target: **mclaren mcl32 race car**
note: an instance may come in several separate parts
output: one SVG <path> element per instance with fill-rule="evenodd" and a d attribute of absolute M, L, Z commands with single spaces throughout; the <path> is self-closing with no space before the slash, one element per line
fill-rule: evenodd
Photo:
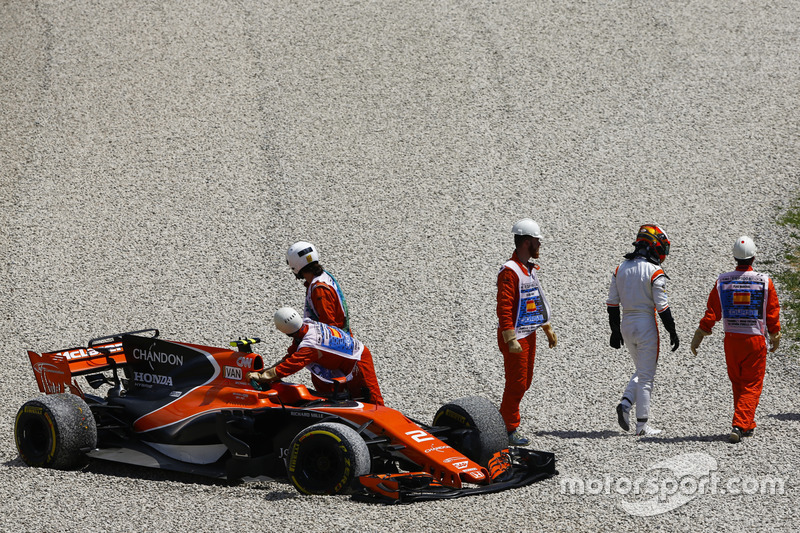
<path fill-rule="evenodd" d="M 17 413 L 14 430 L 17 448 L 23 461 L 31 466 L 69 469 L 84 466 L 89 457 L 231 480 L 264 480 L 286 477 L 300 492 L 308 494 L 351 494 L 356 500 L 402 503 L 488 493 L 525 486 L 557 474 L 554 454 L 508 446 L 504 424 L 494 404 L 479 396 L 460 398 L 439 408 L 430 426 L 412 419 L 396 410 L 349 397 L 342 377 L 333 394 L 323 395 L 308 389 L 305 385 L 280 381 L 263 386 L 247 380 L 247 373 L 264 369 L 264 359 L 252 350 L 258 339 L 239 339 L 225 349 L 161 339 L 157 330 L 151 329 L 94 338 L 84 346 L 43 353 L 27 351 L 42 395 L 25 403 Z"/>

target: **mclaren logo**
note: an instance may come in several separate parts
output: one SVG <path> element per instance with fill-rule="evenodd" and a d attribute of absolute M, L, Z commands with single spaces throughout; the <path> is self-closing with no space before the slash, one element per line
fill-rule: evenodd
<path fill-rule="evenodd" d="M 65 359 L 70 360 L 79 359 L 89 357 L 94 357 L 106 353 L 118 353 L 122 351 L 122 343 L 116 343 L 102 347 L 102 352 L 98 351 L 93 348 L 78 348 L 55 353 L 55 355 L 63 356 Z"/>

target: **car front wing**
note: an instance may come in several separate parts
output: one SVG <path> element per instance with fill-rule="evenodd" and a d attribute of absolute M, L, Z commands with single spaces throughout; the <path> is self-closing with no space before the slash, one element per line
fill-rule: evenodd
<path fill-rule="evenodd" d="M 526 486 L 558 474 L 555 465 L 555 454 L 548 452 L 536 451 L 523 448 L 511 448 L 497 453 L 489 463 L 492 479 L 487 483 L 456 488 L 443 485 L 427 472 L 410 472 L 394 474 L 373 474 L 361 476 L 359 480 L 361 487 L 353 495 L 354 500 L 366 502 L 393 504 L 458 498 L 472 495 L 492 493 Z"/>

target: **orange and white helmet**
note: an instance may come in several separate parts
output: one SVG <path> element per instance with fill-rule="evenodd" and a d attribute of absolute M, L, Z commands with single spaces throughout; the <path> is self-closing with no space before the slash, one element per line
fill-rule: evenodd
<path fill-rule="evenodd" d="M 286 261 L 295 275 L 299 274 L 300 270 L 310 263 L 319 261 L 319 254 L 316 248 L 313 244 L 304 241 L 300 241 L 291 245 L 286 252 Z"/>
<path fill-rule="evenodd" d="M 670 251 L 670 241 L 666 233 L 657 224 L 644 224 L 639 228 L 634 245 L 639 246 L 639 243 L 646 243 L 654 255 L 658 258 L 659 262 L 663 262 Z"/>

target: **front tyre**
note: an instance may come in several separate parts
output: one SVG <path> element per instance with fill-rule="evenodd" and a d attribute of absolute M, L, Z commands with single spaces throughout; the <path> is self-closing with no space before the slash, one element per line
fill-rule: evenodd
<path fill-rule="evenodd" d="M 294 486 L 302 493 L 314 495 L 328 495 L 345 493 L 350 491 L 358 477 L 369 473 L 371 461 L 366 443 L 356 431 L 348 426 L 338 423 L 319 423 L 308 427 L 296 435 L 291 444 L 287 465 L 289 477 Z"/>
<path fill-rule="evenodd" d="M 474 461 L 485 467 L 495 453 L 508 447 L 508 437 L 502 417 L 496 407 L 487 399 L 477 396 L 471 396 L 458 399 L 442 406 L 435 415 L 433 421 L 433 426 L 440 426 L 449 427 L 453 429 L 447 436 L 448 444 Z"/>
<path fill-rule="evenodd" d="M 14 430 L 16 446 L 23 461 L 31 466 L 70 470 L 86 463 L 85 452 L 97 446 L 97 430 L 95 421 L 90 409 L 84 400 L 72 394 L 55 394 L 45 396 L 26 402 L 19 410 L 16 417 Z"/>

